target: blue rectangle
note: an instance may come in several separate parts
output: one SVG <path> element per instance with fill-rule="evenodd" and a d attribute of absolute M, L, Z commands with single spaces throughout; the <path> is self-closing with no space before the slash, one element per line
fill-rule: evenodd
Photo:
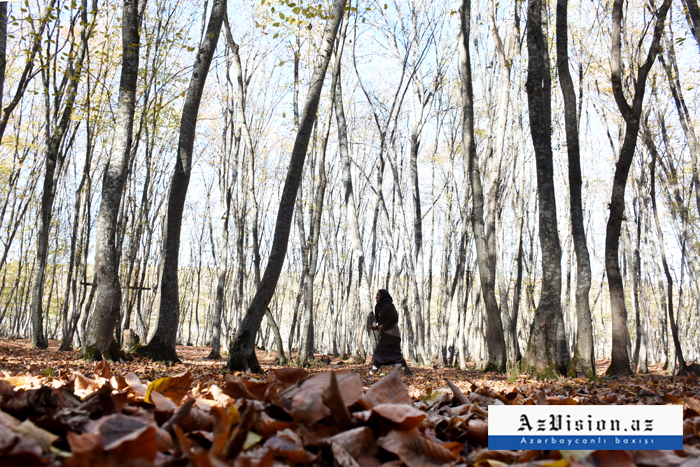
<path fill-rule="evenodd" d="M 683 436 L 656 436 L 646 435 L 629 436 L 625 435 L 613 436 L 605 436 L 591 435 L 587 436 L 575 435 L 512 435 L 506 436 L 488 435 L 488 450 L 539 450 L 546 449 L 559 450 L 563 449 L 568 450 L 683 450 Z"/>

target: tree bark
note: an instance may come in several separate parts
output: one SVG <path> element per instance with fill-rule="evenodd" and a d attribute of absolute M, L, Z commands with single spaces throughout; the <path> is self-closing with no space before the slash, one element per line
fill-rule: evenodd
<path fill-rule="evenodd" d="M 96 23 L 95 18 L 97 11 L 97 0 L 93 0 L 89 21 L 87 0 L 83 0 L 81 16 L 84 25 L 81 33 L 80 44 L 76 53 L 74 62 L 70 64 L 66 76 L 70 78 L 65 90 L 66 98 L 58 123 L 51 134 L 47 134 L 46 153 L 46 164 L 41 202 L 39 225 L 37 240 L 36 260 L 32 284 L 30 309 L 32 333 L 32 346 L 44 349 L 49 346 L 43 331 L 43 312 L 42 305 L 49 238 L 54 200 L 56 192 L 57 176 L 61 171 L 65 158 L 65 152 L 61 149 L 72 114 L 79 84 L 82 73 L 83 62 L 87 52 L 88 40 Z"/>
<path fill-rule="evenodd" d="M 558 0 L 557 5 L 556 30 L 557 45 L 557 66 L 562 93 L 564 98 L 565 114 L 565 126 L 567 142 L 570 200 L 571 227 L 577 263 L 575 296 L 576 304 L 577 331 L 575 353 L 568 372 L 571 377 L 583 372 L 589 380 L 596 380 L 595 361 L 593 354 L 593 345 L 592 324 L 589 303 L 589 294 L 591 283 L 591 267 L 585 232 L 581 192 L 582 182 L 576 95 L 569 69 L 568 42 L 568 0 Z"/>
<path fill-rule="evenodd" d="M 485 371 L 505 372 L 507 358 L 505 340 L 500 314 L 496 300 L 493 282 L 491 276 L 484 229 L 484 198 L 477 158 L 474 131 L 474 108 L 469 44 L 471 12 L 471 0 L 462 0 L 462 5 L 460 9 L 460 30 L 458 42 L 460 61 L 461 91 L 463 111 L 462 123 L 464 156 L 468 161 L 470 182 L 473 194 L 473 207 L 471 220 L 476 242 L 477 258 L 482 289 L 486 306 L 486 341 L 488 352 L 488 359 Z"/>
<path fill-rule="evenodd" d="M 553 156 L 551 142 L 551 88 L 550 63 L 547 43 L 546 16 L 546 6 L 542 0 L 528 0 L 527 46 L 528 50 L 528 74 L 526 86 L 530 119 L 531 135 L 535 152 L 538 194 L 540 248 L 542 253 L 542 283 L 540 301 L 535 311 L 526 352 L 522 365 L 523 370 L 542 378 L 555 378 L 560 373 L 565 372 L 569 362 L 567 345 L 562 327 L 563 323 L 561 304 L 561 250 L 556 217 L 556 201 L 553 176 Z"/>
<path fill-rule="evenodd" d="M 656 164 L 658 157 L 658 153 L 649 133 L 645 131 L 643 137 L 651 154 L 652 158 L 650 173 L 650 195 L 654 219 L 658 237 L 660 257 L 667 284 L 667 304 L 666 309 L 672 334 L 674 344 L 675 356 L 678 362 L 678 373 L 683 374 L 687 372 L 688 368 L 684 359 L 678 331 L 678 326 L 674 315 L 673 304 L 673 278 L 666 258 L 663 233 L 659 219 L 656 197 Z"/>
<path fill-rule="evenodd" d="M 95 309 L 91 317 L 83 345 L 83 358 L 89 360 L 100 360 L 114 340 L 114 331 L 119 315 L 122 298 L 116 247 L 116 238 L 117 220 L 128 169 L 131 150 L 139 66 L 140 32 L 143 11 L 147 0 L 124 0 L 122 14 L 122 65 L 114 135 L 112 149 L 103 178 L 102 194 L 96 229 L 95 252 L 95 280 L 96 286 Z M 119 359 L 118 355 L 108 354 L 104 356 L 110 360 Z"/>
<path fill-rule="evenodd" d="M 700 47 L 700 10 L 697 0 L 683 0 L 683 4 L 685 8 L 687 20 L 692 33 L 699 47 Z"/>
<path fill-rule="evenodd" d="M 54 5 L 56 0 L 51 0 L 46 6 L 43 16 L 38 22 L 39 26 L 36 31 L 32 31 L 33 35 L 33 44 L 25 62 L 25 66 L 18 82 L 15 93 L 12 100 L 8 103 L 7 107 L 2 108 L 2 99 L 0 98 L 0 111 L 1 115 L 0 122 L 0 142 L 1 142 L 10 117 L 15 108 L 24 94 L 33 76 L 32 71 L 37 53 L 40 49 L 42 42 L 41 40 L 45 29 L 53 12 Z M 6 2 L 4 3 L 5 11 L 4 15 L 5 21 L 5 30 L 3 39 L 6 41 L 6 29 L 7 25 L 6 8 Z M 2 74 L 4 87 L 4 69 Z M 2 89 L 0 89 L 0 96 L 2 95 Z"/>
<path fill-rule="evenodd" d="M 269 259 L 262 279 L 230 346 L 227 367 L 230 371 L 263 372 L 255 354 L 255 337 L 260 327 L 261 322 L 275 289 L 285 260 L 297 191 L 300 183 L 307 150 L 317 111 L 324 79 L 332 51 L 335 38 L 345 5 L 346 0 L 335 0 L 324 31 L 320 52 L 315 65 L 308 96 L 303 111 L 282 193 Z"/>
<path fill-rule="evenodd" d="M 196 56 L 192 75 L 183 107 L 175 170 L 171 179 L 169 188 L 165 235 L 163 242 L 164 246 L 164 261 L 160 287 L 161 291 L 158 324 L 154 335 L 148 345 L 139 349 L 139 353 L 153 360 L 179 362 L 175 349 L 179 317 L 178 262 L 183 211 L 191 172 L 192 157 L 198 112 L 204 87 L 214 52 L 216 48 L 227 6 L 227 0 L 214 0 L 206 34 Z"/>
<path fill-rule="evenodd" d="M 656 13 L 656 20 L 651 44 L 645 61 L 638 71 L 632 106 L 627 101 L 623 93 L 621 57 L 621 31 L 623 15 L 623 0 L 614 0 L 612 15 L 612 45 L 611 78 L 614 96 L 619 109 L 626 123 L 625 135 L 616 166 L 610 204 L 610 214 L 606 229 L 605 254 L 605 263 L 610 294 L 612 321 L 612 342 L 611 363 L 606 374 L 619 375 L 627 375 L 631 373 L 629 355 L 627 349 L 627 316 L 622 279 L 619 263 L 619 240 L 622 222 L 625 218 L 624 213 L 624 204 L 626 183 L 636 146 L 639 131 L 643 100 L 648 75 L 657 55 L 666 16 L 671 4 L 671 0 L 665 0 Z"/>

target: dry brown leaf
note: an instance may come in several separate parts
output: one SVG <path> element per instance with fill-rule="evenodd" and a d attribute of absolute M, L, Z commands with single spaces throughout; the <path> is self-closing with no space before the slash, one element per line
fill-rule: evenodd
<path fill-rule="evenodd" d="M 101 377 L 106 379 L 110 379 L 112 375 L 108 362 L 103 358 L 101 361 L 96 363 L 93 372 L 96 376 Z"/>
<path fill-rule="evenodd" d="M 372 456 L 376 455 L 378 448 L 374 435 L 371 429 L 365 426 L 356 428 L 342 432 L 330 438 L 329 442 L 341 446 L 353 457 L 357 459 L 363 455 L 367 455 Z"/>
<path fill-rule="evenodd" d="M 372 408 L 372 412 L 393 423 L 396 429 L 407 431 L 415 427 L 420 426 L 422 422 L 426 417 L 425 413 L 404 404 L 378 404 Z"/>
<path fill-rule="evenodd" d="M 637 467 L 627 451 L 617 450 L 599 450 L 594 452 L 587 457 L 579 461 L 580 464 L 586 466 L 634 467 Z"/>
<path fill-rule="evenodd" d="M 269 438 L 279 431 L 290 428 L 294 425 L 292 422 L 281 421 L 273 418 L 263 412 L 253 428 L 253 431 L 260 434 L 265 438 Z"/>
<path fill-rule="evenodd" d="M 321 403 L 321 397 L 328 387 L 330 383 L 331 375 L 329 371 L 322 373 L 318 373 L 304 381 L 292 398 L 292 403 L 290 413 L 295 421 L 311 425 L 327 416 L 332 415 L 330 409 L 325 405 Z M 362 383 L 357 375 L 351 372 L 337 372 L 336 376 L 342 399 L 346 407 L 355 403 L 362 396 Z"/>
<path fill-rule="evenodd" d="M 277 456 L 282 457 L 294 463 L 307 464 L 315 460 L 317 456 L 305 450 L 301 439 L 296 433 L 289 429 L 284 429 L 276 435 L 268 439 L 264 444 L 265 447 L 275 452 Z"/>
<path fill-rule="evenodd" d="M 176 410 L 178 406 L 174 402 L 158 392 L 154 391 L 150 393 L 150 398 L 151 402 L 154 406 L 157 412 L 172 412 Z"/>
<path fill-rule="evenodd" d="M 73 372 L 74 382 L 74 392 L 78 395 L 83 397 L 88 395 L 100 389 L 102 386 L 101 382 L 97 380 L 88 378 L 79 372 Z"/>
<path fill-rule="evenodd" d="M 427 439 L 416 432 L 399 431 L 393 430 L 385 436 L 378 439 L 378 444 L 386 450 L 395 454 L 409 467 L 448 466 L 455 466 L 459 460 L 458 456 L 448 449 Z"/>
<path fill-rule="evenodd" d="M 222 390 L 225 394 L 235 399 L 239 399 L 243 398 L 248 399 L 258 399 L 258 397 L 249 391 L 245 381 L 240 378 L 236 376 L 226 376 L 225 384 Z"/>
<path fill-rule="evenodd" d="M 700 400 L 690 397 L 688 397 L 683 400 L 686 406 L 686 407 L 692 410 L 698 415 L 700 415 Z"/>
<path fill-rule="evenodd" d="M 37 426 L 29 420 L 25 420 L 14 429 L 14 430 L 18 435 L 35 440 L 41 447 L 44 452 L 49 452 L 51 446 L 59 437 L 56 435 Z"/>
<path fill-rule="evenodd" d="M 126 375 L 125 380 L 126 384 L 135 392 L 141 397 L 145 397 L 147 390 L 146 386 L 142 384 L 138 376 L 131 372 Z"/>
<path fill-rule="evenodd" d="M 470 463 L 477 463 L 486 460 L 494 460 L 499 461 L 505 464 L 511 464 L 516 462 L 521 457 L 520 453 L 516 451 L 500 450 L 490 450 L 487 448 L 482 448 L 471 452 L 466 460 Z"/>
<path fill-rule="evenodd" d="M 0 379 L 0 396 L 3 395 L 8 395 L 13 393 L 14 391 L 13 385 L 8 381 L 4 379 Z"/>
<path fill-rule="evenodd" d="M 150 392 L 158 392 L 170 399 L 176 404 L 180 403 L 185 395 L 189 392 L 193 379 L 190 371 L 186 369 L 186 371 L 177 375 L 158 379 L 149 384 L 144 399 L 147 402 L 151 403 L 150 396 Z"/>
<path fill-rule="evenodd" d="M 331 446 L 334 459 L 334 464 L 340 467 L 361 467 L 357 462 L 342 446 L 337 443 L 331 443 Z"/>
<path fill-rule="evenodd" d="M 635 450 L 632 451 L 626 451 L 637 466 L 652 467 L 675 467 L 683 464 L 687 459 L 678 455 L 673 451 Z"/>
<path fill-rule="evenodd" d="M 365 409 L 370 409 L 376 405 L 381 404 L 408 404 L 412 405 L 412 400 L 405 385 L 404 384 L 399 372 L 400 368 L 395 368 L 392 372 L 370 387 L 370 388 L 358 401 Z"/>

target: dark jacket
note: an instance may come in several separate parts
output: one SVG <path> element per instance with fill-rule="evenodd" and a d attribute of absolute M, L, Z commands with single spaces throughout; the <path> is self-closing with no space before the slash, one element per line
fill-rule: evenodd
<path fill-rule="evenodd" d="M 380 336 L 378 341 L 378 345 L 390 345 L 400 343 L 401 337 L 398 325 L 398 314 L 393 304 L 394 303 L 386 303 L 381 307 L 379 315 L 377 317 L 378 326 L 383 326 L 383 330 L 380 332 Z"/>

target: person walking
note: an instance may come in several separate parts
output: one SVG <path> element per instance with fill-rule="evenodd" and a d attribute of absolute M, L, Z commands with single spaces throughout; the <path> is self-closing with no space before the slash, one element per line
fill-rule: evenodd
<path fill-rule="evenodd" d="M 375 374 L 381 366 L 387 365 L 402 366 L 404 375 L 411 376 L 412 374 L 402 354 L 400 345 L 401 341 L 401 336 L 398 324 L 398 315 L 391 296 L 388 291 L 384 289 L 379 289 L 376 295 L 375 316 L 378 325 L 369 327 L 374 331 L 379 331 L 379 337 L 377 345 L 372 358 L 373 367 L 369 374 Z"/>

